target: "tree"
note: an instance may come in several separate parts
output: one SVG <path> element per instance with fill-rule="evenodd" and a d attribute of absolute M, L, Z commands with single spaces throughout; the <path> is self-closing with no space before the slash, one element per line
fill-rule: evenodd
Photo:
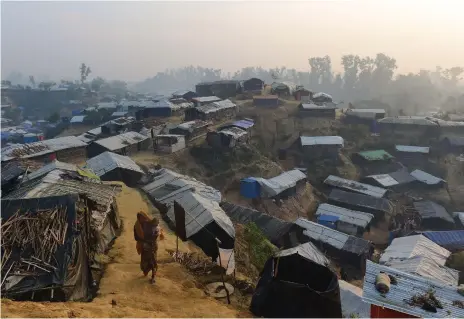
<path fill-rule="evenodd" d="M 1 80 L 1 85 L 4 86 L 11 86 L 11 81 L 5 80 Z"/>
<path fill-rule="evenodd" d="M 84 84 L 88 76 L 91 72 L 91 71 L 90 67 L 86 66 L 85 62 L 84 64 L 83 62 L 80 67 L 80 74 L 81 84 Z"/>
<path fill-rule="evenodd" d="M 90 86 L 91 86 L 91 89 L 95 91 L 100 91 L 100 89 L 105 82 L 104 78 L 98 77 L 94 79 L 93 79 Z"/>
<path fill-rule="evenodd" d="M 38 84 L 38 88 L 42 90 L 48 91 L 55 85 L 57 84 L 54 82 L 41 82 Z"/>
<path fill-rule="evenodd" d="M 29 81 L 31 84 L 33 89 L 34 88 L 36 87 L 35 79 L 34 76 L 30 75 L 32 76 L 29 76 Z"/>
<path fill-rule="evenodd" d="M 344 82 L 344 89 L 347 90 L 353 90 L 355 87 L 358 80 L 360 57 L 356 55 L 350 54 L 351 55 L 346 55 L 342 56 L 342 63 L 344 70 L 343 78 Z"/>
<path fill-rule="evenodd" d="M 452 85 L 457 85 L 458 82 L 462 79 L 461 74 L 464 73 L 464 68 L 460 67 L 453 67 L 449 69 L 445 69 L 443 72 L 443 74 L 447 81 Z"/>
<path fill-rule="evenodd" d="M 51 123 L 56 123 L 60 120 L 60 116 L 58 112 L 54 112 L 53 114 L 49 116 L 48 121 Z"/>

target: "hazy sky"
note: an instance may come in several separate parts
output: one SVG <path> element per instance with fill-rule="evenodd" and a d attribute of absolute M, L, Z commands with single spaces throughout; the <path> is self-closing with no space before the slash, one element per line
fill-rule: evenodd
<path fill-rule="evenodd" d="M 308 57 L 330 54 L 337 70 L 342 54 L 374 55 L 378 52 L 383 52 L 396 58 L 401 72 L 417 71 L 422 68 L 433 69 L 439 64 L 445 68 L 464 64 L 464 1 L 391 0 L 347 1 L 325 1 L 291 2 L 236 1 L 222 2 L 138 2 L 134 1 L 122 2 L 1 2 L 1 68 L 4 76 L 16 69 L 26 75 L 48 74 L 53 78 L 78 77 L 80 63 L 84 62 L 92 68 L 92 76 L 99 75 L 110 79 L 141 80 L 167 68 L 194 65 L 220 68 L 229 72 L 247 66 L 261 66 L 266 68 L 284 65 L 302 70 L 308 70 Z"/>

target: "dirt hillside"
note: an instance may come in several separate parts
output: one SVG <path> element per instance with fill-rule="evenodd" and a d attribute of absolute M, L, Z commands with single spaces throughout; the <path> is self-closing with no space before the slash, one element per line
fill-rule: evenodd
<path fill-rule="evenodd" d="M 183 266 L 173 261 L 172 257 L 168 254 L 167 249 L 175 250 L 176 240 L 175 236 L 162 221 L 161 225 L 165 231 L 166 236 L 164 240 L 160 242 L 158 256 L 160 264 L 156 284 L 150 285 L 147 278 L 143 277 L 139 267 L 139 257 L 136 252 L 132 229 L 136 214 L 140 210 L 148 211 L 157 214 L 153 207 L 145 201 L 137 190 L 123 186 L 123 190 L 117 199 L 120 215 L 123 222 L 123 230 L 120 236 L 116 240 L 109 253 L 110 261 L 100 284 L 100 288 L 97 297 L 91 302 L 86 303 L 74 302 L 59 303 L 19 302 L 2 299 L 2 317 L 166 317 L 252 317 L 249 313 L 206 296 L 203 290 L 196 288 L 196 280 Z M 199 250 L 191 244 L 180 242 L 180 250 L 184 252 Z"/>

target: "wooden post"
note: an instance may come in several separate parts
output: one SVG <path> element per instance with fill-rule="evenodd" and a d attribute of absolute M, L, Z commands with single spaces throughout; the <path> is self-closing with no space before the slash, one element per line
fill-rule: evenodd
<path fill-rule="evenodd" d="M 228 304 L 230 304 L 230 295 L 228 290 L 225 284 L 224 273 L 221 273 L 221 278 L 224 288 L 226 292 Z M 220 267 L 222 268 L 222 262 L 219 247 L 219 243 L 218 245 L 219 240 L 216 238 L 215 238 L 217 242 L 218 251 L 219 255 L 218 255 Z"/>

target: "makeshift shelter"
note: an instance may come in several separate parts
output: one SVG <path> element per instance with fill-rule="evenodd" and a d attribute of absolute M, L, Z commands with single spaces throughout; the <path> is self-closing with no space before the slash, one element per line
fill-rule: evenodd
<path fill-rule="evenodd" d="M 344 191 L 337 189 L 333 189 L 330 193 L 327 203 L 339 206 L 354 210 L 361 211 L 373 214 L 375 217 L 375 222 L 383 219 L 386 214 L 391 214 L 393 210 L 393 204 L 389 200 L 382 198 L 378 198 L 366 195 L 353 193 Z"/>
<path fill-rule="evenodd" d="M 218 101 L 186 110 L 185 117 L 187 119 L 197 119 L 205 121 L 214 120 L 220 121 L 229 118 L 234 118 L 237 111 L 237 105 L 229 100 Z"/>
<path fill-rule="evenodd" d="M 319 205 L 317 210 L 315 214 L 318 219 L 318 223 L 325 225 L 320 221 L 322 217 L 330 216 L 336 218 L 334 228 L 335 229 L 344 233 L 356 236 L 362 236 L 366 229 L 369 229 L 371 221 L 374 219 L 374 215 L 368 213 L 357 211 L 351 210 L 333 205 L 323 203 Z"/>
<path fill-rule="evenodd" d="M 13 189 L 17 183 L 19 177 L 27 171 L 18 161 L 11 161 L 3 165 L 1 169 L 1 186 L 2 194 L 5 195 L 8 191 Z"/>
<path fill-rule="evenodd" d="M 385 265 L 396 269 L 405 272 L 431 279 L 437 280 L 446 285 L 457 286 L 459 281 L 459 271 L 454 269 L 443 266 L 438 263 L 427 255 L 420 256 L 415 256 L 410 258 L 406 258 L 392 259 L 389 261 L 384 263 Z"/>
<path fill-rule="evenodd" d="M 389 161 L 395 158 L 390 154 L 384 150 L 373 150 L 371 151 L 364 151 L 354 154 L 353 159 L 354 159 L 361 163 L 380 161 Z"/>
<path fill-rule="evenodd" d="M 426 229 L 433 230 L 447 230 L 454 229 L 455 225 L 455 222 L 451 215 L 448 213 L 444 207 L 434 202 L 430 201 L 418 201 L 413 204 L 414 208 L 420 216 L 421 220 L 421 226 Z"/>
<path fill-rule="evenodd" d="M 104 152 L 86 161 L 86 167 L 92 170 L 101 180 L 108 181 L 121 181 L 130 186 L 135 186 L 142 176 L 143 172 L 139 166 L 129 157 L 110 152 Z"/>
<path fill-rule="evenodd" d="M 298 190 L 306 184 L 306 175 L 299 170 L 295 169 L 290 171 L 285 172 L 275 177 L 268 179 L 251 177 L 243 179 L 240 184 L 240 194 L 247 198 L 256 198 L 260 197 L 265 198 L 287 198 L 296 194 Z"/>
<path fill-rule="evenodd" d="M 235 97 L 237 93 L 241 93 L 241 88 L 240 81 L 234 80 L 219 80 L 221 81 L 207 82 L 200 83 L 196 85 L 196 92 L 200 97 L 205 96 L 209 96 L 214 95 L 218 96 L 222 98 L 226 98 Z"/>
<path fill-rule="evenodd" d="M 277 95 L 281 95 L 292 96 L 294 93 L 296 89 L 296 85 L 293 83 L 283 81 L 285 82 L 273 82 L 271 85 L 271 93 Z"/>
<path fill-rule="evenodd" d="M 28 144 L 15 144 L 1 149 L 2 162 L 10 161 L 15 158 L 26 159 L 32 159 L 37 161 L 48 162 L 55 159 L 69 162 L 80 161 L 86 157 L 86 148 L 87 144 L 83 142 L 75 136 L 67 136 L 58 138 L 45 140 Z"/>
<path fill-rule="evenodd" d="M 332 175 L 330 175 L 324 180 L 324 184 L 329 185 L 327 186 L 335 187 L 349 191 L 362 194 L 371 196 L 376 198 L 380 198 L 384 197 L 387 192 L 387 190 L 383 188 L 377 187 L 370 185 L 351 180 L 349 180 Z"/>
<path fill-rule="evenodd" d="M 193 98 L 198 97 L 198 94 L 196 92 L 188 90 L 180 90 L 178 91 L 177 91 L 172 94 L 173 98 L 182 98 L 190 102 Z"/>
<path fill-rule="evenodd" d="M 165 134 L 158 134 L 152 138 L 153 140 L 153 148 L 155 152 L 169 153 L 173 153 L 186 148 L 185 135 Z"/>
<path fill-rule="evenodd" d="M 342 137 L 338 136 L 300 136 L 299 139 L 300 148 L 305 158 L 310 160 L 323 158 L 338 159 L 340 150 L 344 147 L 344 141 Z"/>
<path fill-rule="evenodd" d="M 262 96 L 253 96 L 253 105 L 257 107 L 268 108 L 275 108 L 279 107 L 279 100 L 278 95 L 264 95 Z"/>
<path fill-rule="evenodd" d="M 140 134 L 136 132 L 128 132 L 122 134 L 98 140 L 95 141 L 90 144 L 87 149 L 88 155 L 90 158 L 98 155 L 104 152 L 109 151 L 123 155 L 130 155 L 140 151 L 147 150 L 150 146 L 151 142 L 149 137 Z"/>
<path fill-rule="evenodd" d="M 403 169 L 398 171 L 386 174 L 369 175 L 360 180 L 367 184 L 368 184 L 398 191 L 407 189 L 414 185 L 418 183 L 417 179 L 413 176 L 407 171 L 407 170 Z"/>
<path fill-rule="evenodd" d="M 278 247 L 288 248 L 297 246 L 298 242 L 296 239 L 289 236 L 289 232 L 293 225 L 293 223 L 285 221 L 269 215 L 247 207 L 237 205 L 227 202 L 221 202 L 220 206 L 233 222 L 245 225 L 252 223 L 256 224 L 256 225 L 271 243 Z"/>
<path fill-rule="evenodd" d="M 317 103 L 328 103 L 333 102 L 333 100 L 332 96 L 326 93 L 322 92 L 316 92 L 318 93 L 314 93 L 312 97 L 312 101 L 313 101 Z"/>
<path fill-rule="evenodd" d="M 428 231 L 420 232 L 420 234 L 424 236 L 433 242 L 446 249 L 452 252 L 460 251 L 464 250 L 464 230 L 451 230 L 449 231 Z"/>
<path fill-rule="evenodd" d="M 313 92 L 309 91 L 311 90 L 304 89 L 306 88 L 299 86 L 301 87 L 297 87 L 294 93 L 294 96 L 295 100 L 300 101 L 301 101 L 303 97 L 307 97 L 310 99 L 311 99 Z"/>
<path fill-rule="evenodd" d="M 429 118 L 422 116 L 398 116 L 396 117 L 388 117 L 378 120 L 378 125 L 381 134 L 389 137 L 390 139 L 397 138 L 405 139 L 409 141 L 427 138 L 438 138 L 440 134 L 440 128 L 434 119 Z"/>
<path fill-rule="evenodd" d="M 363 287 L 363 301 L 371 305 L 371 311 L 370 318 L 409 318 L 413 317 L 428 318 L 447 318 L 451 316 L 457 318 L 464 317 L 464 309 L 460 305 L 463 299 L 456 286 L 452 287 L 437 281 L 412 274 L 393 268 L 367 261 Z M 377 290 L 377 278 L 380 273 L 383 273 L 390 277 L 395 279 L 396 284 L 391 284 L 387 293 L 383 293 Z M 434 303 L 433 299 L 439 301 Z M 426 305 L 424 301 L 428 301 Z"/>
<path fill-rule="evenodd" d="M 301 103 L 298 107 L 298 115 L 305 117 L 324 118 L 335 119 L 336 117 L 336 106 L 317 105 L 313 103 Z"/>
<path fill-rule="evenodd" d="M 447 137 L 443 138 L 440 142 L 440 147 L 442 152 L 447 153 L 456 153 L 460 154 L 464 153 L 464 137 L 460 137 L 454 136 L 456 137 Z"/>
<path fill-rule="evenodd" d="M 363 269 L 365 262 L 371 255 L 373 251 L 373 247 L 371 243 L 364 239 L 347 234 L 338 231 L 308 220 L 304 218 L 298 218 L 294 223 L 304 229 L 303 234 L 306 238 L 306 240 L 311 242 L 324 251 L 330 256 L 337 259 L 342 263 L 347 263 L 354 266 L 359 269 Z"/>
<path fill-rule="evenodd" d="M 85 124 L 85 121 L 86 115 L 75 115 L 77 116 L 73 116 L 70 120 L 70 124 L 73 126 L 75 126 L 81 124 L 81 125 Z"/>
<path fill-rule="evenodd" d="M 194 120 L 192 121 L 184 122 L 173 128 L 169 129 L 169 133 L 171 134 L 178 135 L 183 135 L 187 141 L 199 136 L 203 135 L 207 133 L 210 122 L 208 122 L 200 120 Z"/>
<path fill-rule="evenodd" d="M 238 144 L 244 143 L 248 142 L 249 137 L 247 132 L 241 128 L 235 127 L 228 127 L 230 128 L 225 128 L 218 131 L 211 131 L 207 133 L 206 140 L 209 145 L 214 148 L 220 149 L 227 148 L 234 148 Z"/>
<path fill-rule="evenodd" d="M 261 92 L 264 88 L 264 81 L 260 79 L 256 78 L 250 78 L 250 79 L 243 81 L 242 85 L 244 93 L 245 92 Z"/>
<path fill-rule="evenodd" d="M 203 96 L 192 98 L 192 101 L 194 105 L 194 107 L 198 107 L 212 103 L 221 101 L 221 98 L 218 97 L 213 95 L 208 96 L 207 94 L 207 96 Z"/>
<path fill-rule="evenodd" d="M 442 185 L 446 183 L 446 181 L 440 178 L 434 176 L 421 170 L 416 169 L 409 174 L 416 179 L 418 181 L 428 186 L 444 186 Z"/>
<path fill-rule="evenodd" d="M 252 299 L 250 308 L 254 315 L 261 317 L 284 318 L 303 318 L 308 317 L 337 318 L 341 317 L 340 293 L 337 276 L 330 268 L 330 261 L 311 243 L 306 243 L 297 247 L 281 251 L 267 261 L 262 271 Z"/>

